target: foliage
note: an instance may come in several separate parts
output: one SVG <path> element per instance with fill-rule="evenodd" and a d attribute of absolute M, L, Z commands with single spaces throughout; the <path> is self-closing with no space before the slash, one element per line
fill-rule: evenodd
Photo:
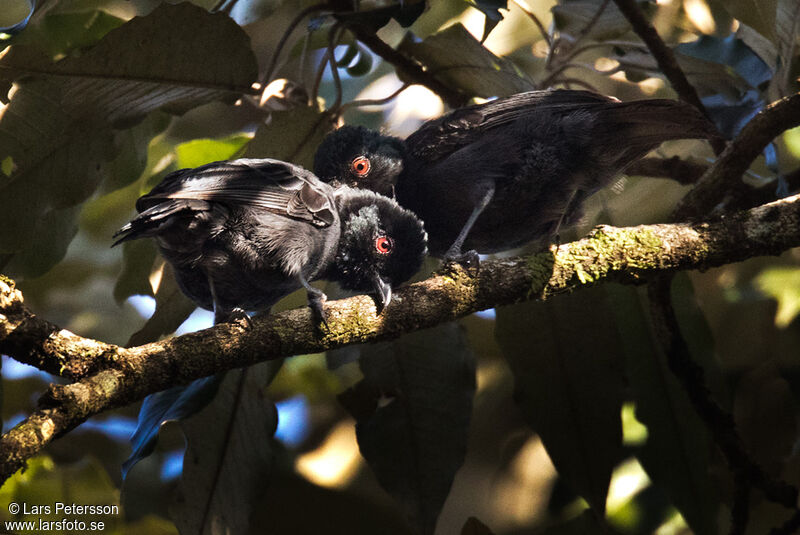
<path fill-rule="evenodd" d="M 170 389 L 144 402 L 137 432 L 128 443 L 138 407 L 125 407 L 58 440 L 0 489 L 0 519 L 9 520 L 9 502 L 99 504 L 125 504 L 121 514 L 108 519 L 112 533 L 175 533 L 169 518 L 185 533 L 246 533 L 268 525 L 278 532 L 493 533 L 641 533 L 659 527 L 711 535 L 726 529 L 735 499 L 735 478 L 687 393 L 674 377 L 652 326 L 643 292 L 613 284 L 549 301 L 516 305 L 374 346 L 346 349 L 275 365 L 261 365 L 208 381 L 199 400 Z M 140 345 L 194 326 L 192 308 L 149 242 L 135 242 L 110 250 L 111 234 L 133 214 L 134 201 L 172 170 L 240 156 L 286 159 L 310 168 L 317 144 L 344 117 L 346 121 L 406 134 L 441 109 L 441 96 L 415 85 L 378 108 L 357 101 L 387 97 L 403 83 L 420 82 L 466 99 L 489 98 L 544 87 L 587 87 L 622 99 L 674 96 L 657 63 L 613 1 L 592 0 L 464 1 L 283 2 L 279 0 L 196 1 L 170 5 L 138 0 L 16 2 L 0 19 L 0 269 L 19 280 L 28 306 L 40 316 L 82 335 L 117 344 Z M 716 402 L 733 415 L 746 448 L 769 474 L 800 486 L 796 417 L 800 337 L 797 250 L 777 258 L 757 259 L 677 279 L 672 291 L 680 328 Z M 723 135 L 730 139 L 766 104 L 797 91 L 800 4 L 791 0 L 680 1 L 637 3 L 667 43 Z M 629 176 L 622 191 L 603 191 L 590 200 L 576 236 L 598 222 L 627 225 L 664 220 L 687 188 L 671 181 Z M 752 166 L 747 181 L 780 193 L 797 187 L 797 133 L 779 137 Z M 26 374 L 8 359 L 3 369 L 3 420 L 7 428 L 30 410 L 49 376 Z M 747 503 L 751 530 L 759 533 L 780 525 L 792 512 L 757 496 Z M 674 142 L 657 153 L 706 164 L 714 154 L 701 142 Z M 357 39 L 356 26 L 390 44 L 406 62 L 372 51 Z M 300 399 L 307 409 L 304 418 L 284 418 L 287 400 Z M 143 296 L 153 296 L 154 311 L 136 312 Z M 298 293 L 278 304 L 278 309 L 304 304 Z"/>

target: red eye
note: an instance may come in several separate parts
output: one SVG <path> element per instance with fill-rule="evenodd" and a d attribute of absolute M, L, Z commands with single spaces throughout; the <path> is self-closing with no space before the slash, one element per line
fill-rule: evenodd
<path fill-rule="evenodd" d="M 377 251 L 382 254 L 386 254 L 390 253 L 393 247 L 393 242 L 390 237 L 382 236 L 375 239 L 375 246 Z"/>
<path fill-rule="evenodd" d="M 371 167 L 369 159 L 364 156 L 357 156 L 351 163 L 351 169 L 357 176 L 362 177 L 366 176 L 369 172 Z"/>

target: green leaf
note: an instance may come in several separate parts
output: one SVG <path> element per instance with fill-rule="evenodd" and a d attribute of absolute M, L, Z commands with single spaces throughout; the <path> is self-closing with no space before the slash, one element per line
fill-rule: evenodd
<path fill-rule="evenodd" d="M 775 318 L 775 325 L 780 328 L 787 328 L 800 312 L 800 269 L 789 266 L 776 266 L 764 269 L 754 280 L 755 286 L 763 293 L 777 301 L 778 306 Z"/>
<path fill-rule="evenodd" d="M 579 36 L 600 41 L 618 38 L 629 32 L 631 28 L 630 24 L 623 14 L 618 9 L 614 2 L 608 2 L 601 14 L 587 32 L 586 29 L 591 21 L 595 19 L 599 10 L 602 6 L 602 2 L 597 0 L 569 0 L 560 2 L 552 8 L 553 21 L 562 38 L 573 41 Z M 647 3 L 639 1 L 640 5 L 645 4 L 644 8 Z"/>
<path fill-rule="evenodd" d="M 315 151 L 327 133 L 333 130 L 333 122 L 330 116 L 324 113 L 318 107 L 297 107 L 290 110 L 273 112 L 268 124 L 260 126 L 255 135 L 248 145 L 245 153 L 245 157 L 256 158 L 271 158 L 291 162 L 309 169 L 313 168 L 313 159 Z"/>
<path fill-rule="evenodd" d="M 151 276 L 155 282 L 155 290 L 156 308 L 154 313 L 147 321 L 143 327 L 132 335 L 127 343 L 127 347 L 133 347 L 156 341 L 162 336 L 174 332 L 189 316 L 198 307 L 182 293 L 178 285 L 171 266 L 163 260 L 159 261 Z"/>
<path fill-rule="evenodd" d="M 482 97 L 503 96 L 534 89 L 534 85 L 509 61 L 498 57 L 484 47 L 460 23 L 449 27 L 417 43 L 408 38 L 403 41 L 398 48 L 402 52 L 423 64 L 427 70 L 449 86 L 457 88 L 470 95 Z"/>
<path fill-rule="evenodd" d="M 159 108 L 181 111 L 214 99 L 235 99 L 248 90 L 256 75 L 256 64 L 246 33 L 225 15 L 213 14 L 187 3 L 176 5 L 162 5 L 145 17 L 137 17 L 109 33 L 96 45 L 79 56 L 66 58 L 55 63 L 16 47 L 0 61 L 6 80 L 15 78 L 17 89 L 0 121 L 0 161 L 11 156 L 17 169 L 9 178 L 0 182 L 0 251 L 13 254 L 32 242 L 37 220 L 50 211 L 76 205 L 91 196 L 107 173 L 106 166 L 119 152 L 112 128 L 134 125 L 150 111 Z"/>
<path fill-rule="evenodd" d="M 361 346 L 361 368 L 365 379 L 340 396 L 340 400 L 356 419 L 356 432 L 360 450 L 381 484 L 399 503 L 410 520 L 424 534 L 432 534 L 456 473 L 464 461 L 475 386 L 474 360 L 460 325 L 449 323 L 434 328 L 409 334 L 394 342 Z"/>
<path fill-rule="evenodd" d="M 245 369 L 228 372 L 214 400 L 199 413 L 180 423 L 189 444 L 184 456 L 183 475 L 178 490 L 179 497 L 171 513 L 181 533 L 246 533 L 254 507 L 264 490 L 265 483 L 269 480 L 273 465 L 272 441 L 277 425 L 277 412 L 274 405 L 263 393 L 280 366 L 280 361 L 260 363 Z"/>
<path fill-rule="evenodd" d="M 685 393 L 670 370 L 652 332 L 649 316 L 643 310 L 635 289 L 611 284 L 609 290 L 613 305 L 611 313 L 615 316 L 625 347 L 628 375 L 636 407 L 636 415 L 639 421 L 647 427 L 647 441 L 637 451 L 637 457 L 654 484 L 665 491 L 674 505 L 698 535 L 709 535 L 717 533 L 716 521 L 720 498 L 709 473 L 713 444 L 706 428 L 695 412 Z"/>
<path fill-rule="evenodd" d="M 621 457 L 622 435 L 620 415 L 624 396 L 623 351 L 604 288 L 593 288 L 540 303 L 531 302 L 497 309 L 496 336 L 515 378 L 515 399 L 529 425 L 540 435 L 543 443 L 556 468 L 574 490 L 584 497 L 600 516 L 604 513 L 608 487 L 613 469 Z"/>
<path fill-rule="evenodd" d="M 778 0 L 727 0 L 721 3 L 731 16 L 743 23 L 754 29 L 765 37 L 774 42 L 776 41 L 776 36 L 775 29 Z"/>
<path fill-rule="evenodd" d="M 93 45 L 114 28 L 122 25 L 125 21 L 104 11 L 96 10 L 89 10 L 80 12 L 68 13 L 57 12 L 46 14 L 39 23 L 31 24 L 21 33 L 12 39 L 11 45 L 33 45 L 52 58 L 65 55 L 74 50 L 83 48 Z"/>
<path fill-rule="evenodd" d="M 194 168 L 208 163 L 235 158 L 240 152 L 250 139 L 250 135 L 236 134 L 219 140 L 209 139 L 197 139 L 176 145 L 175 151 L 177 157 L 176 161 L 178 168 Z"/>

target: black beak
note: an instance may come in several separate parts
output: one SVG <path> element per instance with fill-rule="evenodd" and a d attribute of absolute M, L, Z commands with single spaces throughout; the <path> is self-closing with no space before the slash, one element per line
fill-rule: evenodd
<path fill-rule="evenodd" d="M 378 298 L 380 306 L 379 311 L 383 311 L 384 308 L 388 305 L 391 300 L 392 294 L 392 290 L 391 285 L 382 279 L 376 274 L 374 277 L 374 281 L 376 293 L 378 294 Z"/>

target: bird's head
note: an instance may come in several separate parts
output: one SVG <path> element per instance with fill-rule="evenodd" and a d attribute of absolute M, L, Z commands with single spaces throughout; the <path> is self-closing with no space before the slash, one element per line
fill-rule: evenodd
<path fill-rule="evenodd" d="M 342 184 L 351 187 L 371 190 L 386 196 L 393 196 L 393 188 L 403 170 L 404 147 L 403 141 L 398 138 L 386 136 L 361 126 L 344 126 L 327 135 L 315 153 L 314 172 L 322 181 L 338 185 Z"/>
<path fill-rule="evenodd" d="M 369 191 L 342 187 L 336 193 L 342 228 L 339 246 L 333 267 L 333 277 L 343 288 L 354 291 L 376 292 L 380 300 L 381 308 L 390 302 L 392 287 L 405 282 L 418 271 L 427 252 L 427 237 L 422 221 L 411 212 L 402 208 L 393 200 Z"/>

